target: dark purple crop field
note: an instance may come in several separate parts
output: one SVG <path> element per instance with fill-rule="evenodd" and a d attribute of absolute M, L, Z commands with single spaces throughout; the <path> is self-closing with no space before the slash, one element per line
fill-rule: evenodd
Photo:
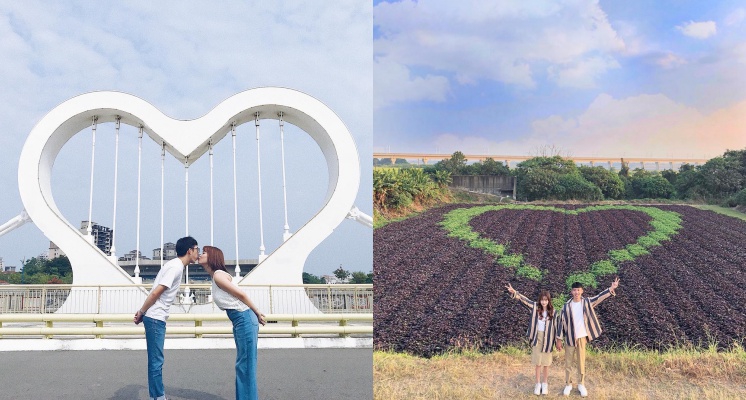
<path fill-rule="evenodd" d="M 508 295 L 504 287 L 507 283 L 534 300 L 541 289 L 548 289 L 554 297 L 568 293 L 565 279 L 572 272 L 588 270 L 590 265 L 607 257 L 610 250 L 623 248 L 649 232 L 651 218 L 646 213 L 630 210 L 602 210 L 569 215 L 545 210 L 505 209 L 485 212 L 470 220 L 469 226 L 483 238 L 507 245 L 512 253 L 521 254 L 524 261 L 547 272 L 539 281 L 518 276 L 513 269 L 498 264 L 494 256 L 455 237 L 450 237 L 440 223 L 449 211 L 475 205 L 453 205 L 427 211 L 418 216 L 377 229 L 374 234 L 374 345 L 376 349 L 401 351 L 427 357 L 464 345 L 485 351 L 523 342 L 530 314 Z M 654 206 L 662 210 L 677 212 L 681 217 L 681 229 L 668 240 L 629 261 L 617 263 L 618 273 L 598 277 L 598 288 L 586 288 L 585 295 L 593 295 L 608 287 L 616 275 L 621 279 L 617 294 L 595 307 L 605 333 L 591 344 L 601 348 L 624 344 L 650 349 L 660 349 L 683 344 L 706 345 L 715 341 L 722 348 L 746 340 L 746 221 L 687 206 Z M 556 208 L 579 209 L 586 205 L 560 205 Z"/>

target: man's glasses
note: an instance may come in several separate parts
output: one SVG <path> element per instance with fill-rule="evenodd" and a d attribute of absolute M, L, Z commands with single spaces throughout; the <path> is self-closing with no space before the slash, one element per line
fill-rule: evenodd
<path fill-rule="evenodd" d="M 200 247 L 199 246 L 196 246 L 192 248 L 195 249 L 199 255 L 200 249 Z"/>

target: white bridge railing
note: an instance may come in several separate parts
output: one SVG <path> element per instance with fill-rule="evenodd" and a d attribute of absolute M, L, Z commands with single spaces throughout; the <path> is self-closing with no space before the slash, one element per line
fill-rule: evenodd
<path fill-rule="evenodd" d="M 0 314 L 133 314 L 141 304 L 152 285 L 1 285 L 0 290 Z M 282 285 L 240 286 L 264 314 L 287 314 L 291 309 L 293 314 L 313 314 L 324 313 L 373 314 L 373 288 L 371 284 L 361 285 Z M 211 288 L 210 284 L 182 284 L 179 294 L 171 309 L 171 314 L 188 313 L 219 313 L 223 312 L 212 302 Z M 70 296 L 73 291 L 76 295 Z"/>
<path fill-rule="evenodd" d="M 108 336 L 119 336 L 124 335 L 141 337 L 144 333 L 144 326 L 133 326 L 131 315 L 123 314 L 0 314 L 0 341 L 4 338 L 39 336 L 48 339 L 58 336 L 93 336 L 98 339 Z M 351 334 L 373 335 L 373 313 L 363 314 L 266 314 L 268 324 L 259 328 L 259 333 L 265 335 L 288 334 L 295 338 L 305 334 L 332 334 L 346 337 Z M 226 314 L 176 314 L 171 316 L 166 331 L 166 335 L 187 335 L 198 339 L 206 335 L 232 335 L 232 327 Z M 315 326 L 299 326 L 299 321 L 316 322 Z M 221 325 L 203 326 L 203 322 L 223 322 Z M 178 326 L 180 322 L 194 323 L 193 326 Z M 66 326 L 53 326 L 56 322 Z M 359 324 L 347 325 L 351 321 Z"/>

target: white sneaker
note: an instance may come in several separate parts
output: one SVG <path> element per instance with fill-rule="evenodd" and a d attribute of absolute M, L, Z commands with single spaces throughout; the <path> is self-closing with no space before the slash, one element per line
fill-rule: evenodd
<path fill-rule="evenodd" d="M 541 386 L 541 394 L 543 395 L 547 395 L 548 393 L 548 383 L 542 383 Z"/>
<path fill-rule="evenodd" d="M 580 384 L 578 385 L 578 389 L 580 393 L 581 397 L 587 397 L 588 393 L 584 385 Z"/>
<path fill-rule="evenodd" d="M 572 385 L 566 385 L 563 391 L 563 395 L 565 396 L 569 396 L 571 391 L 572 391 Z"/>
<path fill-rule="evenodd" d="M 539 395 L 541 394 L 541 390 L 542 386 L 540 383 L 536 383 L 535 387 L 534 392 L 535 395 Z"/>

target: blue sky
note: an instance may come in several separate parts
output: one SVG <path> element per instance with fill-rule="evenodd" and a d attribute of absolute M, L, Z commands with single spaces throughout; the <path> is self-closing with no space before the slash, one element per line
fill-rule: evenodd
<path fill-rule="evenodd" d="M 714 157 L 727 149 L 746 148 L 746 45 L 746 3 L 735 1 L 536 1 L 465 1 L 454 7 L 452 2 L 437 0 L 374 2 L 374 151 L 486 153 L 513 155 L 537 154 L 544 146 L 554 146 L 567 155 L 592 156 Z"/>
<path fill-rule="evenodd" d="M 357 1 L 327 3 L 309 2 L 261 2 L 225 1 L 216 6 L 213 2 L 145 1 L 114 2 L 103 5 L 82 1 L 32 2 L 0 2 L 0 120 L 3 127 L 0 137 L 0 224 L 17 215 L 23 208 L 18 191 L 17 169 L 20 152 L 28 133 L 47 112 L 66 100 L 82 93 L 100 90 L 122 91 L 141 97 L 175 119 L 199 118 L 229 96 L 255 87 L 278 86 L 300 90 L 320 100 L 337 113 L 353 135 L 360 154 L 362 178 L 356 204 L 365 213 L 372 215 L 372 25 L 372 5 Z M 291 231 L 297 230 L 321 207 L 328 183 L 326 164 L 316 143 L 295 127 L 285 126 L 288 186 L 289 220 Z M 71 139 L 62 149 L 53 169 L 53 195 L 62 213 L 74 225 L 87 218 L 90 175 L 91 134 L 87 129 Z M 304 270 L 317 275 L 329 274 L 341 264 L 348 270 L 369 272 L 372 268 L 372 230 L 347 219 L 310 255 Z M 259 245 L 255 140 L 253 126 L 239 126 L 238 145 L 240 237 L 240 258 L 257 258 Z M 267 255 L 281 243 L 283 221 L 279 137 L 277 122 L 262 126 L 262 167 L 264 219 Z M 116 246 L 118 256 L 135 249 L 136 169 L 137 150 L 136 129 L 125 127 L 121 132 Z M 141 252 L 152 258 L 152 249 L 160 246 L 160 154 L 158 145 L 146 139 L 143 148 L 143 204 Z M 229 137 L 216 145 L 216 244 L 231 258 L 235 252 L 233 229 L 231 149 Z M 106 226 L 112 225 L 114 134 L 113 124 L 99 126 L 96 141 L 93 220 Z M 190 168 L 190 232 L 202 244 L 209 244 L 209 165 L 205 156 Z M 184 169 L 172 158 L 166 162 L 166 241 L 174 241 L 184 234 Z M 0 254 L 6 265 L 19 265 L 21 258 L 35 256 L 49 248 L 48 240 L 30 223 L 0 238 Z"/>

